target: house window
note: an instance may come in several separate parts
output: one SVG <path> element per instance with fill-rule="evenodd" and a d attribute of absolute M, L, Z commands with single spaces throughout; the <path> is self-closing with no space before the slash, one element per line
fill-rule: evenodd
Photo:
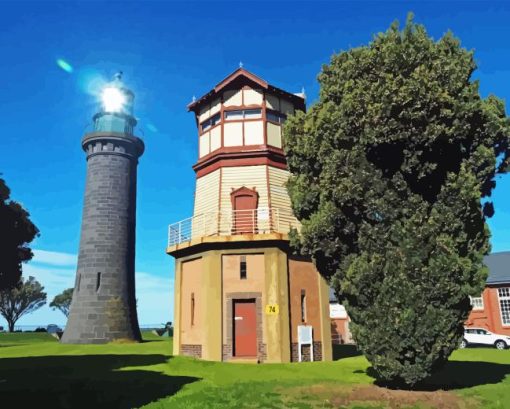
<path fill-rule="evenodd" d="M 305 290 L 301 290 L 301 320 L 303 323 L 306 322 L 306 294 Z"/>
<path fill-rule="evenodd" d="M 247 270 L 246 255 L 245 257 L 244 255 L 240 257 L 240 279 L 246 279 L 247 277 Z"/>
<path fill-rule="evenodd" d="M 212 127 L 218 123 L 220 119 L 220 114 L 218 113 L 202 123 L 201 126 L 201 128 L 202 132 L 203 132 Z"/>
<path fill-rule="evenodd" d="M 253 119 L 258 119 L 262 117 L 261 110 L 262 109 L 250 109 L 246 110 L 240 110 L 226 111 L 225 114 L 225 120 L 228 121 L 232 120 Z"/>
<path fill-rule="evenodd" d="M 281 124 L 285 122 L 287 116 L 278 112 L 269 112 L 269 110 L 266 114 L 266 116 L 267 120 L 273 122 Z"/>
<path fill-rule="evenodd" d="M 510 287 L 506 287 L 502 288 L 498 288 L 498 292 L 500 307 L 502 323 L 504 325 L 510 325 Z"/>
<path fill-rule="evenodd" d="M 483 310 L 484 308 L 483 298 L 481 297 L 470 297 L 471 305 L 473 310 Z"/>
<path fill-rule="evenodd" d="M 195 305 L 195 300 L 194 293 L 191 293 L 191 326 L 195 325 L 194 324 Z"/>

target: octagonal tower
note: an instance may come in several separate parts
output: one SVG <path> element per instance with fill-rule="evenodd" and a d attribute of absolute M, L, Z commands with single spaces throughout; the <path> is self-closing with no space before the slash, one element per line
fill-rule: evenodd
<path fill-rule="evenodd" d="M 300 227 L 292 211 L 285 184 L 289 176 L 282 137 L 282 123 L 297 110 L 305 110 L 304 94 L 293 94 L 276 87 L 241 67 L 228 76 L 210 91 L 187 107 L 194 114 L 198 129 L 198 159 L 193 168 L 197 174 L 193 216 L 170 226 L 167 253 L 175 257 L 174 355 L 190 355 L 204 359 L 219 361 L 284 362 L 307 360 L 331 360 L 331 351 L 328 287 L 311 262 L 293 255 L 289 245 L 288 231 Z"/>

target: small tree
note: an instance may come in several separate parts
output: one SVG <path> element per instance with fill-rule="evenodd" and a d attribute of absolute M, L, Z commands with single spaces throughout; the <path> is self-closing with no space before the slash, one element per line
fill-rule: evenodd
<path fill-rule="evenodd" d="M 28 212 L 17 202 L 10 200 L 10 190 L 7 186 L 4 180 L 0 177 L 0 290 L 12 288 L 19 282 L 22 271 L 22 263 L 30 260 L 34 256 L 28 245 L 39 233 L 37 227 L 30 221 Z"/>
<path fill-rule="evenodd" d="M 49 305 L 53 310 L 57 309 L 63 313 L 67 318 L 69 314 L 69 311 L 72 299 L 74 288 L 68 288 L 61 293 L 55 296 L 51 303 Z"/>
<path fill-rule="evenodd" d="M 288 187 L 294 212 L 303 225 L 300 234 L 294 233 L 292 241 L 302 254 L 312 257 L 320 273 L 330 280 L 338 295 L 346 305 L 351 319 L 353 337 L 381 380 L 410 385 L 415 384 L 443 365 L 462 339 L 464 323 L 470 310 L 469 295 L 480 294 L 487 272 L 482 259 L 489 251 L 489 230 L 484 220 L 495 212 L 489 199 L 497 173 L 506 173 L 509 161 L 510 124 L 502 101 L 493 96 L 483 99 L 478 92 L 478 83 L 471 78 L 476 66 L 472 52 L 463 49 L 450 32 L 436 42 L 428 36 L 423 26 L 413 24 L 411 17 L 402 32 L 396 23 L 369 44 L 333 56 L 319 76 L 321 98 L 306 114 L 298 112 L 286 122 L 284 132 L 286 150 L 291 176 Z"/>
<path fill-rule="evenodd" d="M 4 317 L 8 324 L 9 332 L 13 332 L 15 324 L 22 316 L 33 312 L 43 306 L 46 302 L 47 294 L 43 292 L 44 288 L 35 278 L 30 276 L 25 282 L 22 278 L 17 286 L 12 289 L 0 291 L 0 314 Z"/>

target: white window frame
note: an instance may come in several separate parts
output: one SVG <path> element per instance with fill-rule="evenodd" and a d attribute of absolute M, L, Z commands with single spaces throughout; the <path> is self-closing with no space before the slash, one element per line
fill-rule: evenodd
<path fill-rule="evenodd" d="M 484 303 L 483 298 L 482 296 L 478 297 L 471 297 L 470 295 L 470 301 L 472 308 L 472 310 L 478 311 L 480 310 L 484 310 Z"/>
<path fill-rule="evenodd" d="M 224 121 L 239 121 L 248 119 L 249 120 L 260 120 L 262 117 L 262 109 L 260 108 L 251 108 L 249 109 L 224 110 Z M 233 114 L 234 113 L 238 113 L 238 116 L 233 118 L 229 118 L 228 116 Z M 250 113 L 254 112 L 257 111 L 256 115 L 247 114 L 247 112 Z"/>
<path fill-rule="evenodd" d="M 500 313 L 501 321 L 502 325 L 506 327 L 510 327 L 510 287 L 501 287 L 499 288 L 498 289 L 498 297 Z M 505 311 L 506 309 L 508 313 L 506 321 L 503 314 L 503 302 L 505 302 L 506 306 Z M 503 295 L 502 294 L 503 292 L 508 293 Z"/>

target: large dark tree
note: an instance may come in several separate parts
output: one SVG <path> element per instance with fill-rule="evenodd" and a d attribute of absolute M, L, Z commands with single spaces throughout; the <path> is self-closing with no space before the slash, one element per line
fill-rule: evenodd
<path fill-rule="evenodd" d="M 9 331 L 13 333 L 15 324 L 22 316 L 30 313 L 42 307 L 46 302 L 47 294 L 43 291 L 44 288 L 34 277 L 30 277 L 26 280 L 21 279 L 17 286 L 16 285 L 13 289 L 0 291 L 0 313 L 8 323 Z"/>
<path fill-rule="evenodd" d="M 68 288 L 61 293 L 55 296 L 49 305 L 53 309 L 57 309 L 63 313 L 67 317 L 68 317 L 73 294 L 74 288 Z"/>
<path fill-rule="evenodd" d="M 495 185 L 495 176 L 506 171 L 509 161 L 510 124 L 501 100 L 492 96 L 482 99 L 472 75 L 476 67 L 472 52 L 465 50 L 450 32 L 436 42 L 428 36 L 423 26 L 414 24 L 410 18 L 402 31 L 395 22 L 387 31 L 376 36 L 370 44 L 334 55 L 319 75 L 320 99 L 306 114 L 299 112 L 287 121 L 284 131 L 289 168 L 292 173 L 288 188 L 295 214 L 302 223 L 301 233 L 293 235 L 292 241 L 302 254 L 312 257 L 320 273 L 330 280 L 351 318 L 353 337 L 382 381 L 414 385 L 445 363 L 451 353 L 459 344 L 470 308 L 469 295 L 480 294 L 487 274 L 482 258 L 490 251 L 489 231 L 485 222 L 494 212 L 489 197 Z"/>
<path fill-rule="evenodd" d="M 0 290 L 12 288 L 19 282 L 22 271 L 22 263 L 30 260 L 34 256 L 28 245 L 39 233 L 38 229 L 31 221 L 29 217 L 29 213 L 17 202 L 10 200 L 10 190 L 7 186 L 4 180 L 0 177 Z"/>

